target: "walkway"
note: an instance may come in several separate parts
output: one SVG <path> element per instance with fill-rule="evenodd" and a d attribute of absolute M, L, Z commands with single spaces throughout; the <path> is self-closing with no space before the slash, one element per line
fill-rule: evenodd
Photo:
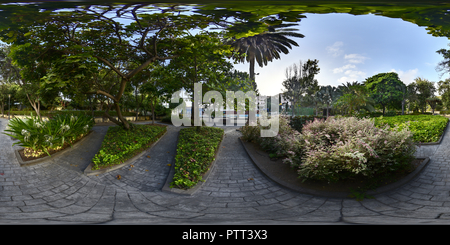
<path fill-rule="evenodd" d="M 166 135 L 146 154 L 133 163 L 134 167 L 127 167 L 97 176 L 85 176 L 81 171 L 99 144 L 108 127 L 96 125 L 95 129 L 97 143 L 76 151 L 73 155 L 56 158 L 49 162 L 26 167 L 20 167 L 13 153 L 12 142 L 8 136 L 0 134 L 0 224 L 450 224 L 450 166 L 450 137 L 448 132 L 439 146 L 422 146 L 418 154 L 422 156 L 430 155 L 431 161 L 419 176 L 409 183 L 394 191 L 363 200 L 327 198 L 301 194 L 285 189 L 265 177 L 253 164 L 238 140 L 240 134 L 235 127 L 223 127 L 226 132 L 222 148 L 213 171 L 200 190 L 190 196 L 161 191 L 170 168 L 167 164 L 171 163 L 175 152 L 177 135 L 179 128 L 170 126 Z M 7 119 L 0 119 L 0 132 L 5 130 Z M 89 151 L 82 155 L 82 149 Z M 120 174 L 120 181 L 115 177 Z"/>

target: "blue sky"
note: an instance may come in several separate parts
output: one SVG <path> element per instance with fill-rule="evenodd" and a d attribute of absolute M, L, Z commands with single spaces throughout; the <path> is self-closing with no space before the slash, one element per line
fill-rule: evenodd
<path fill-rule="evenodd" d="M 346 82 L 362 81 L 371 76 L 381 73 L 394 71 L 398 73 L 401 80 L 406 84 L 411 83 L 415 78 L 420 77 L 436 82 L 449 77 L 446 73 L 441 79 L 436 69 L 437 63 L 444 59 L 436 51 L 443 48 L 448 49 L 448 39 L 443 37 L 434 37 L 426 32 L 425 27 L 420 27 L 415 24 L 401 20 L 373 15 L 361 15 L 357 16 L 346 14 L 306 14 L 307 18 L 303 19 L 298 27 L 300 33 L 304 34 L 305 38 L 295 38 L 300 47 L 295 47 L 286 55 L 282 54 L 281 59 L 271 62 L 261 69 L 257 64 L 254 72 L 260 74 L 255 77 L 261 95 L 274 95 L 283 91 L 282 82 L 285 78 L 285 70 L 290 66 L 309 59 L 315 59 L 319 60 L 320 73 L 316 76 L 319 85 L 329 85 L 336 86 Z M 237 70 L 249 72 L 249 63 L 234 65 Z"/>

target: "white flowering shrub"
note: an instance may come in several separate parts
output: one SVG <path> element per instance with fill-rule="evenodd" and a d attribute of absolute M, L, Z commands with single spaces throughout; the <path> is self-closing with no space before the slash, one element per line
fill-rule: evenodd
<path fill-rule="evenodd" d="M 18 142 L 13 144 L 14 145 L 18 144 L 24 147 L 24 155 L 27 157 L 38 157 L 46 154 L 50 155 L 48 151 L 51 150 L 59 150 L 67 143 L 71 144 L 88 133 L 94 125 L 94 121 L 92 117 L 83 115 L 79 116 L 65 115 L 56 115 L 50 120 L 44 121 L 35 116 L 31 118 L 23 120 L 16 118 L 10 120 L 4 134 L 12 137 L 18 139 Z"/>
<path fill-rule="evenodd" d="M 242 135 L 242 139 L 251 142 L 257 143 L 265 151 L 277 155 L 277 157 L 282 158 L 284 163 L 290 164 L 293 168 L 300 161 L 302 154 L 302 148 L 301 141 L 302 135 L 296 130 L 292 128 L 289 124 L 289 118 L 281 116 L 278 118 L 279 122 L 279 126 L 278 135 L 274 137 L 261 137 L 261 129 L 265 129 L 267 127 L 262 127 L 258 122 L 257 126 L 243 126 L 241 129 Z"/>
<path fill-rule="evenodd" d="M 373 119 L 349 117 L 336 118 L 330 117 L 324 121 L 316 120 L 305 125 L 302 131 L 303 148 L 304 154 L 299 165 L 298 174 L 305 179 L 315 179 L 333 181 L 344 179 L 357 175 L 372 176 L 383 173 L 397 170 L 409 164 L 414 157 L 416 148 L 412 137 L 412 133 L 407 128 L 392 130 L 387 125 L 383 128 L 377 128 L 374 124 Z"/>

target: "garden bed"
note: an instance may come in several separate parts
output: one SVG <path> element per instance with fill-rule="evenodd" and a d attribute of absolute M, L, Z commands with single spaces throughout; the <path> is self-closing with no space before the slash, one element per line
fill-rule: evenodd
<path fill-rule="evenodd" d="M 252 160 L 261 171 L 274 181 L 281 185 L 302 193 L 323 196 L 341 198 L 349 197 L 353 194 L 352 190 L 362 193 L 367 190 L 367 194 L 371 194 L 380 193 L 397 188 L 411 179 L 419 173 L 429 162 L 429 158 L 417 158 L 412 161 L 408 170 L 395 172 L 388 178 L 381 178 L 384 176 L 378 176 L 380 179 L 369 179 L 364 176 L 359 176 L 352 179 L 342 180 L 332 183 L 331 182 L 308 179 L 304 181 L 299 176 L 296 170 L 292 168 L 287 164 L 283 163 L 281 159 L 275 159 L 271 157 L 255 143 L 245 141 L 241 139 L 241 142 Z"/>
<path fill-rule="evenodd" d="M 20 166 L 26 166 L 43 162 L 56 156 L 66 153 L 70 151 L 76 147 L 76 145 L 80 143 L 90 136 L 93 132 L 92 129 L 89 133 L 77 139 L 71 144 L 70 145 L 67 141 L 62 147 L 62 148 L 57 150 L 53 149 L 48 150 L 50 157 L 48 154 L 44 153 L 42 155 L 35 157 L 26 157 L 24 154 L 24 148 L 18 149 L 15 150 L 15 153 Z"/>
<path fill-rule="evenodd" d="M 98 153 L 94 157 L 91 164 L 85 169 L 85 174 L 89 175 L 107 172 L 111 170 L 119 168 L 123 166 L 144 154 L 147 149 L 159 141 L 167 132 L 167 125 L 150 124 L 140 125 L 133 125 L 139 128 L 135 131 L 123 131 L 118 126 L 109 128 Z M 155 130 L 149 130 L 146 127 L 154 128 Z"/>
<path fill-rule="evenodd" d="M 189 127 L 180 130 L 177 145 L 177 152 L 175 157 L 172 181 L 169 188 L 174 188 L 182 190 L 188 190 L 195 187 L 200 182 L 204 181 L 214 163 L 224 136 L 224 130 L 219 128 L 209 127 L 201 127 L 199 132 L 195 127 Z"/>

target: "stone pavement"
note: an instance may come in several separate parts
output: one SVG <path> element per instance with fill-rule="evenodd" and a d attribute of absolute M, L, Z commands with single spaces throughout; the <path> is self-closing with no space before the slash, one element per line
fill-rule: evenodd
<path fill-rule="evenodd" d="M 169 172 L 176 146 L 178 127 L 169 126 L 167 134 L 145 154 L 133 163 L 134 167 L 127 167 L 97 176 L 85 176 L 81 170 L 86 163 L 82 158 L 88 159 L 101 140 L 108 126 L 95 126 L 95 130 L 97 143 L 83 147 L 75 155 L 59 157 L 36 165 L 20 167 L 14 154 L 10 137 L 0 134 L 0 224 L 228 224 L 336 224 L 450 224 L 450 179 L 450 138 L 448 131 L 440 145 L 423 146 L 419 148 L 418 156 L 430 157 L 430 163 L 416 178 L 396 190 L 374 196 L 374 199 L 355 200 L 323 197 L 301 194 L 282 187 L 265 177 L 254 165 L 238 140 L 240 132 L 236 131 L 237 127 L 224 127 L 226 134 L 214 170 L 200 189 L 192 195 L 183 195 L 161 191 Z M 0 132 L 5 130 L 7 119 L 0 119 Z M 79 152 L 83 149 L 91 150 L 85 154 Z M 119 181 L 116 177 L 119 173 L 122 177 Z"/>

